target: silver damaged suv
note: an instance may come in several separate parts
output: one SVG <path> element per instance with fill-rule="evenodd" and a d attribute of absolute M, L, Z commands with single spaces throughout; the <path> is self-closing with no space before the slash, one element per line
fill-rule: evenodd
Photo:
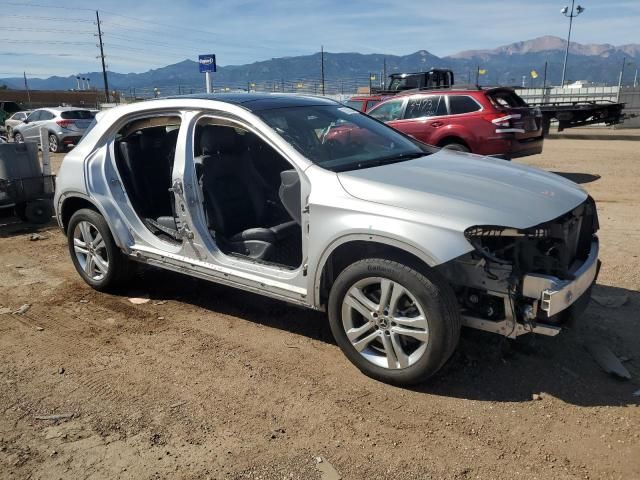
<path fill-rule="evenodd" d="M 529 332 L 555 336 L 569 317 L 578 315 L 587 303 L 599 269 L 596 208 L 592 199 L 579 186 L 554 174 L 498 160 L 426 146 L 359 112 L 326 99 L 286 95 L 228 94 L 169 98 L 122 106 L 101 113 L 78 146 L 64 160 L 58 177 L 55 201 L 58 222 L 67 235 L 70 255 L 79 274 L 93 289 L 108 290 L 122 284 L 138 261 L 327 312 L 333 336 L 348 359 L 366 374 L 386 382 L 405 385 L 422 381 L 441 369 L 456 347 L 462 325 L 513 338 Z"/>

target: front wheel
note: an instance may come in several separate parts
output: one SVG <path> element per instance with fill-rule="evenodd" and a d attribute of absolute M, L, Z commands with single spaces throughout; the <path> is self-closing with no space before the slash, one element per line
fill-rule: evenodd
<path fill-rule="evenodd" d="M 112 290 L 124 284 L 130 275 L 131 269 L 131 261 L 127 259 L 116 245 L 110 230 L 103 216 L 94 210 L 86 209 L 81 209 L 71 217 L 67 231 L 68 246 L 74 266 L 85 282 L 95 289 L 101 291 Z"/>
<path fill-rule="evenodd" d="M 13 136 L 14 142 L 17 143 L 24 143 L 24 138 L 22 134 L 18 132 L 16 132 Z"/>
<path fill-rule="evenodd" d="M 330 292 L 328 311 L 331 329 L 337 343 L 351 362 L 367 375 L 384 382 L 400 385 L 409 385 L 424 381 L 437 372 L 451 355 L 457 345 L 461 326 L 459 310 L 454 294 L 447 282 L 435 272 L 429 271 L 422 273 L 409 266 L 389 260 L 375 258 L 358 261 L 346 268 L 337 278 Z"/>

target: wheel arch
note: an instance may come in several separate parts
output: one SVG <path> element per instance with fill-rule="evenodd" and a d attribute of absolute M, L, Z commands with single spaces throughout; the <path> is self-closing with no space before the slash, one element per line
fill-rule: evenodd
<path fill-rule="evenodd" d="M 59 223 L 66 235 L 70 220 L 74 213 L 81 209 L 90 209 L 102 214 L 96 204 L 92 202 L 89 198 L 79 195 L 71 195 L 60 200 L 60 204 L 58 210 Z"/>
<path fill-rule="evenodd" d="M 74 213 L 81 209 L 85 208 L 96 211 L 104 218 L 109 228 L 117 246 L 123 250 L 128 251 L 128 248 L 118 234 L 118 230 L 114 227 L 113 220 L 105 212 L 103 208 L 93 199 L 84 194 L 77 192 L 72 192 L 64 195 L 58 199 L 56 207 L 56 215 L 58 222 L 66 236 L 69 222 Z"/>
<path fill-rule="evenodd" d="M 316 272 L 314 286 L 314 305 L 321 308 L 326 306 L 331 287 L 338 276 L 346 267 L 359 260 L 366 258 L 382 258 L 397 261 L 411 266 L 419 271 L 427 270 L 438 264 L 434 259 L 415 247 L 397 240 L 388 238 L 365 236 L 351 236 L 336 242 L 326 250 L 319 263 Z"/>
<path fill-rule="evenodd" d="M 450 144 L 457 143 L 463 145 L 471 151 L 472 149 L 468 142 L 458 135 L 454 134 L 449 134 L 438 140 L 437 145 L 439 147 L 443 147 Z"/>

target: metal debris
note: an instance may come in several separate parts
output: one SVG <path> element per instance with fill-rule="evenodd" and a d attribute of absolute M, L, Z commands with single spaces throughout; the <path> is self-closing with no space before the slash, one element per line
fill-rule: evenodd
<path fill-rule="evenodd" d="M 340 480 L 341 477 L 337 470 L 327 460 L 322 457 L 316 457 L 316 468 L 320 471 L 322 480 Z"/>
<path fill-rule="evenodd" d="M 55 420 L 68 419 L 73 417 L 75 415 L 72 413 L 65 413 L 65 414 L 43 415 L 36 415 L 34 418 L 37 420 Z"/>
<path fill-rule="evenodd" d="M 605 372 L 617 377 L 624 379 L 631 379 L 631 376 L 629 372 L 609 348 L 602 344 L 598 343 L 590 343 L 586 345 L 587 350 L 598 364 Z"/>
<path fill-rule="evenodd" d="M 21 315 L 25 313 L 31 308 L 31 304 L 23 304 L 21 307 L 11 313 L 18 315 Z"/>
<path fill-rule="evenodd" d="M 128 299 L 131 303 L 138 305 L 147 303 L 151 300 L 147 297 L 132 297 Z"/>

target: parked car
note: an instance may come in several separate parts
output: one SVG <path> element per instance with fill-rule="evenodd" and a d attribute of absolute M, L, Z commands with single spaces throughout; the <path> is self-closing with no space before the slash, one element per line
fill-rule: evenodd
<path fill-rule="evenodd" d="M 96 123 L 61 164 L 54 201 L 57 219 L 67 238 L 71 259 L 82 280 L 99 291 L 122 286 L 136 261 L 327 312 L 331 329 L 345 356 L 367 375 L 398 385 L 423 381 L 441 368 L 457 346 L 461 324 L 513 338 L 526 333 L 557 334 L 568 317 L 578 315 L 586 305 L 599 268 L 596 205 L 581 187 L 555 174 L 499 160 L 430 147 L 363 114 L 328 99 L 272 94 L 220 94 L 169 98 L 116 107 L 97 116 Z M 349 127 L 362 141 L 339 144 L 329 140 L 332 129 Z"/>
<path fill-rule="evenodd" d="M 345 105 L 355 109 L 362 112 L 366 112 L 371 109 L 378 104 L 386 99 L 391 98 L 389 95 L 363 95 L 359 96 L 355 96 L 343 102 Z"/>
<path fill-rule="evenodd" d="M 80 139 L 93 120 L 94 116 L 89 110 L 85 109 L 69 107 L 58 107 L 54 108 L 44 108 L 32 111 L 22 123 L 13 127 L 13 139 L 17 142 L 40 142 L 40 128 L 45 127 L 49 133 L 49 148 L 51 152 L 63 152 L 68 146 L 77 144 Z"/>
<path fill-rule="evenodd" d="M 24 122 L 30 112 L 28 111 L 20 111 L 15 113 L 6 119 L 4 123 L 5 128 L 7 137 L 12 138 L 12 131 L 14 127 Z"/>
<path fill-rule="evenodd" d="M 23 110 L 18 103 L 11 101 L 0 101 L 0 126 L 4 125 L 4 121 L 14 113 Z"/>
<path fill-rule="evenodd" d="M 539 109 L 530 107 L 510 88 L 501 87 L 486 89 L 456 89 L 426 90 L 393 96 L 367 110 L 368 114 L 413 137 L 428 144 L 455 150 L 499 157 L 508 159 L 541 153 L 543 146 L 543 127 L 542 116 Z"/>

